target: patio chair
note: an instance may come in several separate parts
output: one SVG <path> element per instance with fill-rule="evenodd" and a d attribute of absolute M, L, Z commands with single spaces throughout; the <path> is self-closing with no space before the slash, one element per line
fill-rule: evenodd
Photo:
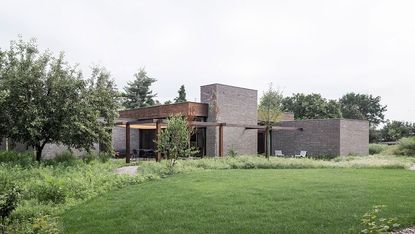
<path fill-rule="evenodd" d="M 300 151 L 300 154 L 299 155 L 295 155 L 295 157 L 298 157 L 303 158 L 301 157 L 306 157 L 307 151 Z"/>
<path fill-rule="evenodd" d="M 275 150 L 275 156 L 278 156 L 276 157 L 280 156 L 284 156 L 284 155 L 282 151 L 283 150 Z"/>

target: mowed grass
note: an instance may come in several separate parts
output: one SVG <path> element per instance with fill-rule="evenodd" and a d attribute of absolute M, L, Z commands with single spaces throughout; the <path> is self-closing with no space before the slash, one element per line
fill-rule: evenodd
<path fill-rule="evenodd" d="M 381 214 L 387 217 L 398 217 L 400 223 L 406 226 L 415 225 L 415 172 L 399 169 L 295 169 L 285 170 L 258 169 L 254 170 L 216 170 L 181 174 L 157 181 L 152 181 L 114 191 L 73 208 L 63 215 L 65 233 L 359 233 L 361 229 L 360 222 L 362 215 L 374 205 L 382 204 L 387 206 Z"/>

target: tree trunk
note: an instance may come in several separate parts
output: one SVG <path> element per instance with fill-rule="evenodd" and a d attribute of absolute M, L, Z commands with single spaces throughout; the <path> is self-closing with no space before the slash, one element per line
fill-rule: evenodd
<path fill-rule="evenodd" d="M 35 146 L 36 154 L 36 161 L 40 162 L 42 156 L 42 152 L 44 148 L 45 144 L 46 146 L 47 141 L 46 141 L 41 144 L 39 144 Z"/>
<path fill-rule="evenodd" d="M 9 138 L 6 137 L 5 140 L 5 151 L 9 151 Z"/>
<path fill-rule="evenodd" d="M 40 162 L 43 149 L 38 146 L 34 147 L 36 148 L 36 161 Z"/>

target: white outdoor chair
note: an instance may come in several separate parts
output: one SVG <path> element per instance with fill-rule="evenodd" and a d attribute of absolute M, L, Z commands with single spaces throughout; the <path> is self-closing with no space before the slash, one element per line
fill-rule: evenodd
<path fill-rule="evenodd" d="M 281 151 L 283 150 L 275 150 L 275 156 L 284 156 L 283 152 Z"/>
<path fill-rule="evenodd" d="M 300 154 L 299 155 L 295 155 L 295 157 L 301 157 L 299 158 L 303 157 L 306 157 L 307 151 L 300 151 Z"/>

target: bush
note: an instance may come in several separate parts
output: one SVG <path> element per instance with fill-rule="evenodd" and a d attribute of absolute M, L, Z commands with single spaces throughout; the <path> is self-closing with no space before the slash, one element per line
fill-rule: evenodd
<path fill-rule="evenodd" d="M 88 164 L 94 160 L 96 160 L 97 156 L 94 154 L 88 153 L 81 156 L 81 157 L 83 161 L 84 162 Z"/>
<path fill-rule="evenodd" d="M 410 156 L 415 156 L 415 137 L 409 137 L 407 138 L 402 138 L 399 142 L 396 148 L 394 153 L 397 155 Z"/>
<path fill-rule="evenodd" d="M 373 209 L 366 213 L 364 215 L 362 219 L 362 224 L 364 228 L 361 232 L 362 233 L 380 233 L 389 233 L 400 226 L 397 222 L 397 218 L 385 218 L 379 217 L 379 214 L 385 206 L 383 205 L 378 205 L 373 207 Z"/>
<path fill-rule="evenodd" d="M 369 153 L 370 155 L 379 154 L 385 151 L 388 147 L 387 145 L 381 144 L 369 144 Z"/>
<path fill-rule="evenodd" d="M 50 160 L 47 160 L 53 164 L 54 163 L 63 163 L 68 165 L 72 165 L 76 163 L 77 159 L 77 157 L 73 155 L 74 154 L 68 151 L 66 151 L 60 154 L 57 154 L 54 159 Z"/>
<path fill-rule="evenodd" d="M 11 165 L 19 165 L 25 167 L 32 165 L 34 161 L 33 158 L 33 154 L 28 152 L 26 153 L 20 153 L 12 151 L 0 151 L 0 163 L 3 163 Z"/>
<path fill-rule="evenodd" d="M 49 180 L 45 182 L 40 184 L 37 188 L 37 198 L 39 202 L 44 203 L 54 202 L 55 204 L 64 203 L 66 199 L 66 194 L 64 188 L 64 184 L 60 181 L 56 179 L 47 179 Z"/>

